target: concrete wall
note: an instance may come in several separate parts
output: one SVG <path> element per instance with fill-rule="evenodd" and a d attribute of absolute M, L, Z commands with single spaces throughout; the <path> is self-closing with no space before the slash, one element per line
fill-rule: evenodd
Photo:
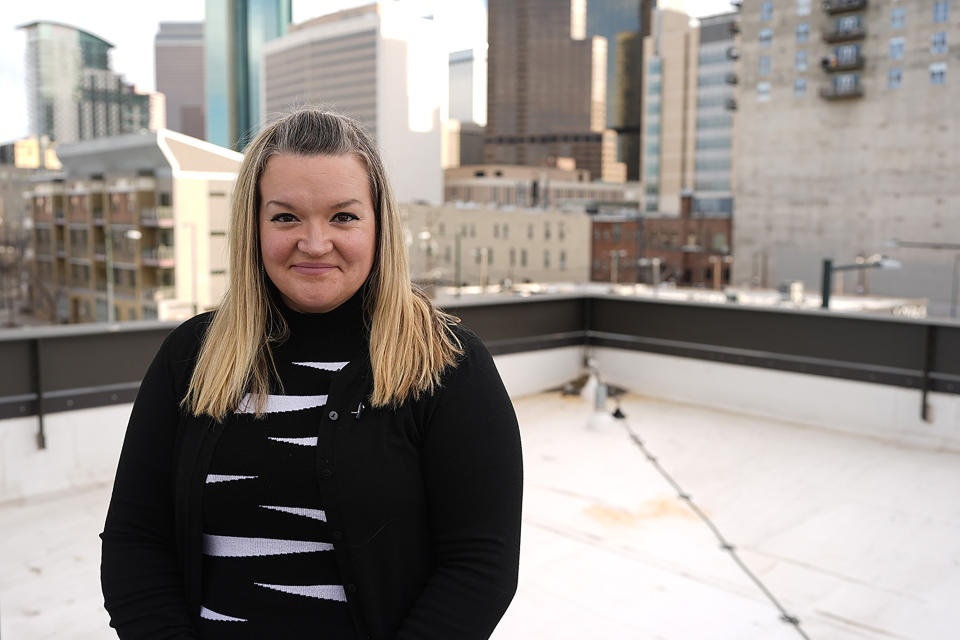
<path fill-rule="evenodd" d="M 110 482 L 114 477 L 123 437 L 132 405 L 124 404 L 52 414 L 45 417 L 46 449 L 37 449 L 38 418 L 34 417 L 17 418 L 0 421 L 0 503 L 45 494 Z"/>
<path fill-rule="evenodd" d="M 594 358 L 602 380 L 648 397 L 756 416 L 902 444 L 907 446 L 960 452 L 960 395 L 930 393 L 932 422 L 920 420 L 920 391 L 880 385 L 610 348 L 588 348 L 575 346 L 496 356 L 494 360 L 509 394 L 514 398 L 555 388 L 583 374 L 584 355 Z M 112 481 L 131 405 L 120 405 L 53 414 L 45 417 L 47 448 L 41 451 L 36 444 L 37 421 L 35 417 L 0 420 L 0 503 Z"/>

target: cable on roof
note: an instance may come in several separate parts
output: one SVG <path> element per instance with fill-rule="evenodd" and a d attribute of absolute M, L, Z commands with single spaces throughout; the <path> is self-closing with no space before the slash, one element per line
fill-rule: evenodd
<path fill-rule="evenodd" d="M 631 441 L 637 446 L 644 456 L 673 488 L 677 493 L 678 498 L 685 502 L 689 507 L 708 527 L 720 543 L 720 548 L 728 553 L 733 560 L 755 584 L 780 613 L 780 620 L 792 626 L 803 639 L 811 640 L 802 628 L 799 618 L 789 613 L 768 588 L 750 569 L 739 556 L 734 545 L 728 541 L 710 518 L 699 507 L 692 498 L 663 467 L 647 447 L 636 431 L 632 427 L 619 405 L 619 398 L 617 398 L 617 407 L 612 415 L 622 423 Z"/>

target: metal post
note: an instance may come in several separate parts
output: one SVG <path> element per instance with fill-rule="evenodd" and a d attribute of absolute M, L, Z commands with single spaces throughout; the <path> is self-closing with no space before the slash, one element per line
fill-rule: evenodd
<path fill-rule="evenodd" d="M 950 318 L 957 318 L 958 288 L 958 281 L 960 281 L 960 260 L 960 253 L 956 253 L 954 260 L 952 278 L 951 303 Z"/>
<path fill-rule="evenodd" d="M 460 297 L 461 293 L 461 233 L 458 232 L 455 237 L 455 280 L 454 284 L 456 288 L 456 297 Z"/>
<path fill-rule="evenodd" d="M 822 266 L 822 275 L 821 294 L 822 300 L 821 307 L 829 310 L 829 304 L 831 291 L 833 268 L 831 259 L 823 259 Z"/>
<path fill-rule="evenodd" d="M 107 283 L 106 281 L 107 311 L 107 321 L 110 325 L 115 322 L 114 303 L 113 257 L 112 256 L 112 233 L 109 228 L 105 228 L 105 247 L 106 267 Z"/>

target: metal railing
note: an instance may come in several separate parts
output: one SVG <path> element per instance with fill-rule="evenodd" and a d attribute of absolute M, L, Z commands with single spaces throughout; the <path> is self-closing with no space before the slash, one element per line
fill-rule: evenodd
<path fill-rule="evenodd" d="M 491 303 L 475 302 L 453 305 L 447 309 L 478 334 L 495 356 L 568 346 L 608 347 L 864 382 L 917 390 L 921 415 L 927 417 L 929 391 L 960 395 L 960 324 L 948 321 L 922 320 L 823 311 L 770 309 L 728 304 L 666 302 L 609 296 L 569 295 Z M 107 330 L 103 325 L 76 325 L 0 331 L 0 419 L 132 401 L 139 381 L 160 343 L 176 322 L 138 322 Z M 143 289 L 141 301 L 160 300 L 174 296 L 173 286 Z M 123 358 L 103 358 L 104 353 L 123 353 Z M 121 394 L 111 389 L 129 389 Z"/>

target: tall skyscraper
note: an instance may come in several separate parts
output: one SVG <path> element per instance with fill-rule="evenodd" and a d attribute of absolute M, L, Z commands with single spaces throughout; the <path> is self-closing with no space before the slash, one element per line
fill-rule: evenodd
<path fill-rule="evenodd" d="M 204 24 L 200 22 L 161 22 L 155 40 L 155 76 L 157 91 L 166 96 L 166 110 L 167 128 L 201 139 L 205 139 L 204 96 Z"/>
<path fill-rule="evenodd" d="M 291 20 L 291 0 L 206 0 L 205 31 L 205 124 L 207 139 L 214 144 L 239 150 L 243 147 L 261 123 L 262 117 L 259 92 L 261 73 L 260 67 L 262 48 L 265 43 L 286 33 Z"/>
<path fill-rule="evenodd" d="M 627 179 L 633 181 L 640 180 L 642 113 L 639 94 L 643 78 L 643 38 L 650 34 L 652 0 L 587 0 L 586 13 L 586 36 L 602 36 L 607 40 L 606 93 L 606 126 L 618 132 L 618 158 L 626 165 Z"/>
<path fill-rule="evenodd" d="M 319 17 L 292 27 L 289 34 L 264 45 L 263 52 L 262 98 L 267 121 L 300 106 L 321 106 L 333 109 L 358 120 L 376 140 L 388 170 L 396 196 L 402 202 L 424 201 L 438 204 L 442 198 L 442 124 L 447 118 L 447 56 L 435 22 L 409 10 L 403 3 L 386 2 L 358 7 Z"/>
<path fill-rule="evenodd" d="M 28 114 L 30 133 L 38 138 L 44 136 L 59 144 L 150 129 L 151 115 L 151 99 L 149 94 L 141 93 L 110 69 L 109 52 L 114 45 L 91 33 L 68 25 L 47 21 L 38 21 L 20 26 L 27 34 L 26 65 Z"/>
<path fill-rule="evenodd" d="M 796 279 L 819 291 L 823 258 L 846 264 L 884 253 L 900 261 L 902 268 L 841 273 L 846 282 L 843 290 L 928 298 L 930 313 L 947 314 L 956 291 L 954 251 L 942 244 L 960 241 L 960 109 L 960 73 L 947 60 L 955 59 L 960 38 L 960 5 L 944 0 L 902 0 L 882 3 L 863 0 L 827 0 L 823 3 L 793 0 L 745 1 L 740 17 L 737 116 L 734 126 L 735 197 L 733 282 L 771 286 Z"/>
<path fill-rule="evenodd" d="M 587 37 L 585 0 L 488 0 L 488 98 L 485 161 L 489 163 L 540 165 L 562 157 L 574 158 L 577 167 L 589 170 L 593 179 L 624 181 L 627 169 L 616 158 L 616 132 L 607 128 L 606 90 L 607 40 L 602 37 Z"/>

